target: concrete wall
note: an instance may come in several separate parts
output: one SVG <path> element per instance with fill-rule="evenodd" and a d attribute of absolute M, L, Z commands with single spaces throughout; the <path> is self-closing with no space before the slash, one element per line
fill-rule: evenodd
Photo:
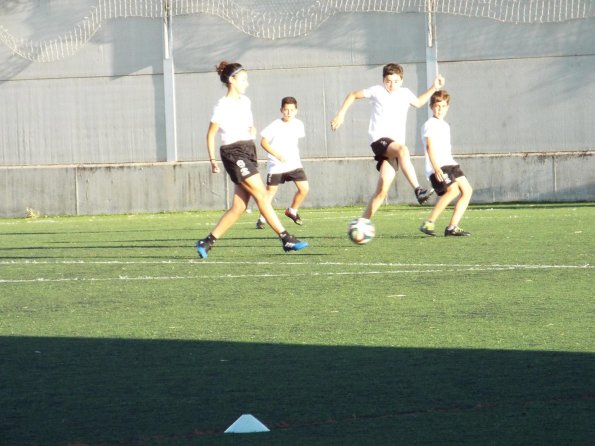
<path fill-rule="evenodd" d="M 185 162 L 181 163 L 166 163 L 16 167 L 0 167 L 0 187 L 4 216 L 24 216 L 29 208 L 47 215 L 82 215 L 195 210 L 200 209 L 222 209 L 228 204 L 233 185 L 225 174 L 212 175 L 207 162 Z M 531 201 L 535 202 L 592 201 L 595 184 L 592 154 L 567 152 L 551 154 L 485 155 L 480 156 L 464 155 L 459 157 L 467 175 L 473 182 L 475 203 Z M 309 207 L 361 205 L 367 201 L 376 184 L 377 176 L 373 163 L 367 158 L 307 160 L 303 163 L 309 175 L 311 193 L 307 199 Z M 415 203 L 414 196 L 404 178 L 399 175 L 394 188 L 387 201 L 391 203 Z M 280 188 L 273 204 L 280 209 L 286 207 L 295 190 L 293 184 Z M 418 172 L 423 170 L 423 160 L 418 156 L 413 162 Z"/>
<path fill-rule="evenodd" d="M 303 206 L 363 205 L 375 187 L 376 176 L 367 141 L 369 106 L 364 100 L 353 105 L 341 130 L 332 133 L 328 124 L 348 92 L 381 82 L 381 66 L 392 60 L 405 67 L 405 85 L 417 93 L 426 89 L 425 16 L 416 14 L 369 14 L 335 15 L 307 37 L 272 41 L 248 37 L 217 17 L 195 15 L 174 18 L 174 58 L 176 63 L 178 163 L 166 163 L 161 21 L 148 19 L 121 19 L 107 22 L 86 46 L 73 57 L 48 64 L 26 62 L 0 45 L 0 128 L 0 216 L 22 216 L 29 207 L 45 215 L 144 212 L 224 208 L 231 188 L 224 175 L 210 175 L 204 137 L 215 101 L 226 92 L 213 68 L 221 60 L 239 61 L 249 69 L 254 115 L 260 130 L 277 116 L 281 96 L 296 95 L 307 135 L 301 147 L 312 190 Z M 453 97 L 449 117 L 455 154 L 475 189 L 474 202 L 511 201 L 590 201 L 595 199 L 593 146 L 595 130 L 593 125 L 595 88 L 594 19 L 555 24 L 517 25 L 443 15 L 437 18 L 439 70 L 447 78 L 447 88 Z M 68 28 L 93 1 L 82 0 L 72 9 L 62 0 L 60 9 L 24 8 L 15 12 L 0 8 L 0 23 L 24 37 L 44 38 Z M 423 153 L 418 130 L 429 114 L 426 107 L 409 111 L 408 141 L 420 179 L 423 183 Z M 395 203 L 414 203 L 414 196 L 400 174 L 388 201 Z M 294 189 L 290 186 L 280 188 L 276 204 L 282 208 Z"/>

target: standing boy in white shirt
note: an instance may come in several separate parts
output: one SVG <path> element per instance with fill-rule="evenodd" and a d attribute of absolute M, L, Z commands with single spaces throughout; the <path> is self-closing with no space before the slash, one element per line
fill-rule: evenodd
<path fill-rule="evenodd" d="M 449 224 L 445 230 L 444 236 L 468 236 L 472 234 L 461 229 L 458 225 L 470 201 L 472 194 L 472 188 L 459 165 L 453 158 L 451 145 L 450 126 L 444 119 L 449 109 L 450 96 L 446 90 L 435 92 L 431 97 L 430 104 L 433 113 L 433 117 L 426 121 L 422 128 L 422 139 L 426 150 L 425 161 L 426 173 L 439 198 L 426 221 L 420 227 L 421 231 L 431 236 L 435 236 L 435 224 L 436 220 L 448 205 L 460 195 Z"/>
<path fill-rule="evenodd" d="M 304 224 L 298 212 L 299 208 L 309 191 L 309 184 L 300 158 L 298 140 L 305 136 L 305 132 L 303 122 L 295 117 L 298 109 L 297 100 L 292 97 L 284 97 L 281 102 L 281 110 L 282 117 L 277 119 L 267 126 L 261 133 L 261 146 L 268 154 L 267 194 L 270 201 L 272 202 L 279 185 L 292 180 L 296 186 L 297 190 L 293 197 L 290 207 L 285 210 L 285 215 L 299 225 Z M 256 229 L 263 229 L 265 225 L 265 220 L 262 214 L 256 224 Z"/>

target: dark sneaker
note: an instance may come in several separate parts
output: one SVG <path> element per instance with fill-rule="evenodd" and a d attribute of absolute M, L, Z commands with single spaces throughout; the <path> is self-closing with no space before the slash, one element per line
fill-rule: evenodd
<path fill-rule="evenodd" d="M 424 189 L 420 187 L 415 190 L 415 194 L 418 202 L 420 205 L 425 203 L 434 193 L 434 189 Z"/>
<path fill-rule="evenodd" d="M 256 223 L 256 229 L 264 229 L 266 225 L 265 222 L 264 222 L 259 219 Z"/>
<path fill-rule="evenodd" d="M 293 251 L 297 251 L 305 248 L 309 246 L 308 242 L 298 240 L 295 236 L 288 234 L 281 240 L 285 252 Z"/>
<path fill-rule="evenodd" d="M 209 256 L 207 254 L 209 250 L 210 250 L 212 246 L 207 239 L 202 239 L 204 240 L 198 240 L 196 243 L 196 247 L 198 254 L 201 258 L 205 259 Z"/>
<path fill-rule="evenodd" d="M 426 234 L 431 236 L 435 236 L 435 223 L 427 221 L 425 221 L 419 228 L 420 231 Z"/>
<path fill-rule="evenodd" d="M 469 236 L 472 234 L 463 230 L 457 226 L 451 229 L 447 227 L 444 234 L 446 236 Z"/>
<path fill-rule="evenodd" d="M 302 225 L 303 223 L 303 222 L 300 217 L 299 214 L 296 213 L 295 215 L 292 214 L 289 209 L 286 209 L 285 212 L 285 216 L 286 216 L 292 220 L 294 221 L 294 223 L 298 225 Z"/>

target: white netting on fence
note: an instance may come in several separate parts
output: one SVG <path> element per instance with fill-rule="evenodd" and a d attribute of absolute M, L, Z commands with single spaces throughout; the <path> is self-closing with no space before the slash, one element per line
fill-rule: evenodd
<path fill-rule="evenodd" d="M 490 19 L 502 22 L 530 24 L 560 22 L 594 17 L 594 0 L 97 0 L 97 5 L 92 7 L 88 14 L 71 28 L 52 39 L 33 41 L 17 37 L 0 23 L 0 40 L 14 53 L 28 60 L 39 62 L 51 62 L 71 56 L 84 46 L 107 20 L 132 17 L 163 19 L 169 14 L 173 16 L 199 14 L 218 16 L 248 35 L 264 39 L 277 39 L 304 36 L 318 27 L 330 17 L 340 13 L 426 13 L 447 14 Z"/>

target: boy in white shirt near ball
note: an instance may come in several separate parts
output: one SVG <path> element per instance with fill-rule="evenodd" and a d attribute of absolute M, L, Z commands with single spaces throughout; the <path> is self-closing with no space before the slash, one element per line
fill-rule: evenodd
<path fill-rule="evenodd" d="M 343 124 L 347 110 L 356 100 L 369 99 L 371 106 L 371 112 L 368 130 L 370 146 L 374 154 L 379 177 L 376 189 L 361 217 L 367 219 L 371 219 L 383 202 L 396 176 L 399 167 L 407 180 L 414 190 L 417 201 L 422 205 L 435 191 L 422 188 L 419 183 L 405 141 L 407 113 L 410 106 L 418 108 L 427 103 L 432 93 L 443 87 L 445 81 L 442 76 L 438 75 L 429 89 L 417 96 L 409 89 L 402 86 L 404 73 L 402 66 L 394 63 L 389 63 L 383 67 L 383 83 L 365 89 L 350 92 L 344 100 L 339 111 L 331 122 L 331 130 L 337 130 Z"/>
<path fill-rule="evenodd" d="M 459 197 L 449 224 L 446 228 L 444 234 L 446 236 L 468 236 L 472 234 L 461 229 L 458 225 L 470 201 L 473 191 L 459 164 L 454 160 L 452 153 L 450 127 L 444 119 L 449 109 L 450 96 L 446 90 L 434 92 L 430 99 L 430 107 L 433 113 L 433 117 L 427 120 L 422 127 L 421 135 L 426 152 L 425 157 L 425 163 L 426 173 L 436 193 L 439 197 L 428 218 L 420 227 L 420 231 L 435 237 L 435 223 L 437 219 L 447 206 Z"/>
<path fill-rule="evenodd" d="M 309 184 L 300 157 L 298 141 L 305 136 L 304 123 L 295 117 L 298 109 L 297 100 L 293 97 L 284 97 L 281 102 L 281 117 L 269 124 L 261 133 L 261 146 L 268 154 L 267 193 L 269 201 L 272 202 L 279 185 L 293 180 L 297 190 L 294 195 L 290 206 L 285 211 L 285 215 L 298 225 L 302 226 L 303 222 L 298 212 L 299 208 L 309 191 Z M 256 229 L 263 229 L 265 225 L 265 220 L 262 214 L 256 224 Z"/>

